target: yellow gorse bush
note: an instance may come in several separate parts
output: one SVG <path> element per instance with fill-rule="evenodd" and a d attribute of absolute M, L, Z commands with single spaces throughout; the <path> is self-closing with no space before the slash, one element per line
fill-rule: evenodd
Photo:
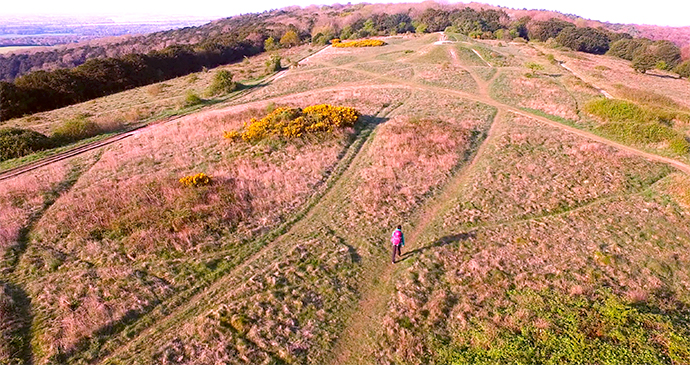
<path fill-rule="evenodd" d="M 306 107 L 305 109 L 285 107 L 278 108 L 260 120 L 252 118 L 249 123 L 245 123 L 243 130 L 239 131 L 224 131 L 224 138 L 254 142 L 271 137 L 295 138 L 300 137 L 306 133 L 325 132 L 331 132 L 335 130 L 354 126 L 361 114 L 354 108 L 323 104 Z"/>
<path fill-rule="evenodd" d="M 178 180 L 182 185 L 190 187 L 197 187 L 209 185 L 211 182 L 211 177 L 203 173 L 199 173 L 195 175 L 186 176 Z"/>
<path fill-rule="evenodd" d="M 343 48 L 354 47 L 375 47 L 382 46 L 386 44 L 384 41 L 372 39 L 357 40 L 353 41 L 346 42 L 342 42 L 338 39 L 332 39 L 331 43 L 333 47 Z"/>

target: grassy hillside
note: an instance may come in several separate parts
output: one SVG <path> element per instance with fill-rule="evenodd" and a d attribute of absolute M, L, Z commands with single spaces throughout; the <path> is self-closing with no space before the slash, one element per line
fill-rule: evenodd
<path fill-rule="evenodd" d="M 680 364 L 690 362 L 687 285 L 690 242 L 687 151 L 669 149 L 668 140 L 630 141 L 604 127 L 612 123 L 663 127 L 675 136 L 685 134 L 686 100 L 682 93 L 646 92 L 636 83 L 658 78 L 648 73 L 605 83 L 591 76 L 607 58 L 519 43 L 474 40 L 451 34 L 441 43 L 438 33 L 421 36 L 386 37 L 384 47 L 327 48 L 277 77 L 197 106 L 176 108 L 179 118 L 155 124 L 111 145 L 0 182 L 0 233 L 2 260 L 0 311 L 11 314 L 0 317 L 0 356 L 8 363 L 197 364 L 222 363 L 359 364 L 382 363 L 513 363 Z M 153 120 L 172 112 L 189 89 L 201 94 L 211 82 L 212 71 L 41 114 L 41 122 L 24 117 L 13 124 L 50 132 L 66 117 L 89 113 L 90 119 L 145 108 Z M 354 127 L 250 142 L 222 136 L 281 107 L 305 107 L 319 104 L 355 107 L 362 115 Z M 391 265 L 389 234 L 400 223 L 407 239 L 402 258 Z M 265 57 L 231 67 L 232 73 L 251 79 L 261 71 Z M 601 101 L 621 104 L 643 120 L 598 113 Z M 184 187 L 178 179 L 204 172 L 212 178 L 210 186 Z M 290 58 L 315 52 L 305 47 L 290 49 Z M 680 89 L 685 80 L 659 78 L 666 85 Z M 287 130 L 300 123 L 280 118 Z M 605 99 L 600 88 L 621 100 Z"/>

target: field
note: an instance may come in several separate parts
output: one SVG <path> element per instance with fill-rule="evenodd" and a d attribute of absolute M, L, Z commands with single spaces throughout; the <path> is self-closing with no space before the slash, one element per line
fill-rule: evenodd
<path fill-rule="evenodd" d="M 438 45 L 439 34 L 386 38 L 386 46 L 366 48 L 327 48 L 277 76 L 259 81 L 266 55 L 227 67 L 248 87 L 192 107 L 179 106 L 188 89 L 203 95 L 215 70 L 8 122 L 49 134 L 63 119 L 81 115 L 106 123 L 109 114 L 126 126 L 161 120 L 118 142 L 0 182 L 0 248 L 2 254 L 0 304 L 0 363 L 143 364 L 417 364 L 512 363 L 681 364 L 690 362 L 689 290 L 690 206 L 687 153 L 670 151 L 664 139 L 653 143 L 631 142 L 603 127 L 612 124 L 593 107 L 604 100 L 599 88 L 648 112 L 639 124 L 647 126 L 671 114 L 669 129 L 682 134 L 687 97 L 645 91 L 635 79 L 604 83 L 579 75 L 599 71 L 582 61 L 576 74 L 547 60 L 546 52 L 565 58 L 573 56 L 532 45 L 479 41 L 453 35 Z M 303 108 L 321 104 L 354 107 L 362 116 L 353 127 L 250 142 L 222 137 L 283 107 Z M 399 224 L 405 233 L 404 255 L 391 264 L 389 233 Z M 211 177 L 210 185 L 184 187 L 178 179 L 202 173 Z M 302 45 L 283 55 L 298 59 L 317 50 Z M 544 66 L 530 71 L 528 61 Z M 140 113 L 129 121 L 122 113 Z"/>

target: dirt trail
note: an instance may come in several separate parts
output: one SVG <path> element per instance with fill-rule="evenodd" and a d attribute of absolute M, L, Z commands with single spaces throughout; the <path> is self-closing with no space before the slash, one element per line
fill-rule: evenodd
<path fill-rule="evenodd" d="M 566 125 L 549 119 L 494 100 L 489 95 L 477 94 L 434 86 L 418 84 L 412 81 L 398 79 L 351 67 L 345 67 L 341 66 L 340 68 L 351 71 L 367 74 L 375 78 L 408 86 L 413 89 L 431 91 L 443 94 L 456 96 L 495 107 L 500 110 L 510 112 L 530 118 L 551 126 L 558 128 L 592 140 L 630 153 L 647 159 L 653 161 L 661 162 L 672 166 L 685 173 L 690 174 L 690 165 L 684 163 L 674 159 L 647 152 L 613 141 L 590 132 Z"/>
<path fill-rule="evenodd" d="M 454 47 L 450 47 L 449 51 L 454 65 L 463 69 L 467 71 L 478 85 L 478 90 L 480 95 L 488 97 L 490 93 L 488 92 L 489 88 L 488 82 L 485 81 L 470 68 L 463 65 L 460 60 Z"/>
<path fill-rule="evenodd" d="M 386 312 L 388 302 L 395 289 L 394 279 L 397 273 L 404 269 L 408 265 L 400 265 L 400 261 L 405 261 L 414 256 L 410 252 L 419 252 L 427 242 L 422 238 L 429 225 L 446 204 L 458 195 L 467 181 L 468 173 L 484 155 L 488 141 L 495 135 L 504 114 L 499 110 L 493 119 L 491 126 L 471 160 L 458 170 L 446 184 L 443 190 L 429 200 L 421 209 L 422 213 L 417 215 L 418 219 L 414 222 L 412 230 L 405 235 L 406 246 L 403 250 L 403 259 L 395 264 L 389 264 L 379 273 L 378 282 L 367 289 L 362 296 L 358 308 L 350 319 L 347 327 L 341 334 L 333 350 L 333 364 L 341 365 L 350 364 L 366 364 L 371 363 L 373 354 L 367 353 L 365 344 L 375 342 L 376 333 L 380 331 L 380 327 Z"/>

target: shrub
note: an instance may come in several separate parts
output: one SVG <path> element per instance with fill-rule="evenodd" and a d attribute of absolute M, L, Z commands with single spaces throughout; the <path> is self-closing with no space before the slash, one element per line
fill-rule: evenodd
<path fill-rule="evenodd" d="M 690 78 L 690 60 L 687 60 L 677 66 L 674 70 L 680 77 L 689 78 Z"/>
<path fill-rule="evenodd" d="M 543 66 L 537 63 L 533 62 L 527 62 L 525 65 L 525 67 L 529 68 L 531 71 L 531 75 L 534 76 L 535 76 L 537 71 L 543 70 L 544 68 Z"/>
<path fill-rule="evenodd" d="M 348 107 L 341 107 L 323 104 L 308 107 L 304 109 L 284 107 L 277 108 L 260 120 L 252 118 L 250 122 L 245 124 L 244 129 L 240 131 L 227 131 L 223 133 L 225 138 L 236 140 L 240 139 L 250 142 L 255 142 L 272 137 L 296 138 L 308 133 L 325 132 L 332 132 L 336 129 L 351 127 L 359 120 L 360 114 L 356 109 Z"/>
<path fill-rule="evenodd" d="M 210 86 L 208 91 L 209 95 L 227 94 L 237 89 L 237 83 L 233 82 L 232 79 L 233 77 L 230 71 L 226 70 L 220 70 L 215 73 L 211 86 Z"/>
<path fill-rule="evenodd" d="M 678 65 L 681 61 L 681 53 L 680 48 L 673 43 L 669 41 L 665 40 L 661 40 L 655 42 L 648 46 L 647 51 L 656 56 L 659 61 L 664 63 L 664 70 L 668 70 L 672 69 Z"/>
<path fill-rule="evenodd" d="M 82 114 L 60 124 L 53 132 L 52 137 L 57 141 L 62 143 L 75 141 L 95 136 L 102 132 L 100 127 L 94 122 Z"/>
<path fill-rule="evenodd" d="M 632 61 L 634 57 L 641 53 L 645 51 L 648 45 L 652 43 L 649 39 L 643 38 L 636 39 L 622 39 L 611 43 L 609 51 L 606 54 Z"/>
<path fill-rule="evenodd" d="M 197 187 L 210 185 L 212 181 L 210 176 L 203 173 L 199 173 L 195 175 L 186 176 L 178 180 L 183 185 L 189 187 Z"/>
<path fill-rule="evenodd" d="M 343 48 L 356 47 L 376 47 L 386 45 L 385 41 L 369 39 L 352 41 L 346 42 L 341 42 L 337 38 L 331 41 L 333 47 Z"/>
<path fill-rule="evenodd" d="M 658 62 L 658 58 L 654 55 L 650 53 L 643 53 L 634 57 L 631 64 L 634 70 L 641 73 L 645 73 L 649 70 L 654 68 Z"/>
<path fill-rule="evenodd" d="M 52 146 L 50 139 L 44 135 L 35 131 L 16 128 L 5 128 L 0 130 L 0 161 L 4 161 L 9 159 L 16 158 L 42 150 L 49 148 Z"/>
<path fill-rule="evenodd" d="M 266 73 L 268 74 L 280 71 L 282 68 L 281 64 L 282 58 L 281 56 L 273 54 L 265 63 L 266 69 Z"/>
<path fill-rule="evenodd" d="M 288 47 L 289 48 L 293 46 L 296 46 L 300 44 L 300 39 L 297 33 L 293 30 L 288 30 L 283 36 L 280 40 L 280 44 L 284 47 Z"/>
<path fill-rule="evenodd" d="M 184 103 L 184 107 L 189 107 L 203 103 L 203 99 L 198 96 L 193 90 L 188 90 L 186 93 Z"/>
<path fill-rule="evenodd" d="M 267 51 L 271 51 L 279 48 L 275 41 L 276 40 L 272 37 L 268 37 L 264 42 L 264 50 Z"/>

